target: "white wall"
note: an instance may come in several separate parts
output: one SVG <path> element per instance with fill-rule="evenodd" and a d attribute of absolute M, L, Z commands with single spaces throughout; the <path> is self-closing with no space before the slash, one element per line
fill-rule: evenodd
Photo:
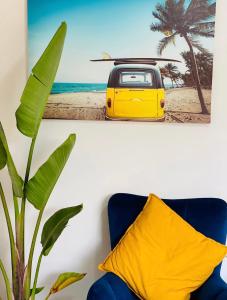
<path fill-rule="evenodd" d="M 227 59 L 227 39 L 226 35 L 227 21 L 227 0 L 218 0 L 215 48 L 215 59 L 212 113 L 212 121 L 211 125 L 134 123 L 109 122 L 67 121 L 47 120 L 43 122 L 40 133 L 35 154 L 33 171 L 44 161 L 56 146 L 60 144 L 69 133 L 76 132 L 78 136 L 77 145 L 57 186 L 50 199 L 45 218 L 61 207 L 84 202 L 84 211 L 72 221 L 52 251 L 49 257 L 44 259 L 41 272 L 39 285 L 49 287 L 59 272 L 68 271 L 88 272 L 86 279 L 75 285 L 65 290 L 64 294 L 59 295 L 54 299 L 86 299 L 87 290 L 91 284 L 100 274 L 97 270 L 97 265 L 105 256 L 109 249 L 109 243 L 106 210 L 108 196 L 113 193 L 120 192 L 127 192 L 145 195 L 152 192 L 162 197 L 170 198 L 211 196 L 227 199 L 227 85 L 226 81 Z M 23 175 L 29 140 L 18 133 L 15 126 L 14 113 L 19 103 L 19 98 L 26 80 L 26 15 L 25 0 L 9 0 L 1 2 L 0 19 L 0 117 L 7 133 L 13 154 L 21 174 Z M 5 222 L 1 213 L 0 218 L 1 232 L 0 253 L 5 259 L 9 256 Z M 27 218 L 27 237 L 30 238 L 36 214 L 30 206 Z M 0 176 L 9 197 L 8 202 L 12 203 L 9 192 L 6 172 Z M 222 269 L 223 277 L 227 282 L 227 261 Z M 3 285 L 0 289 L 2 293 Z"/>

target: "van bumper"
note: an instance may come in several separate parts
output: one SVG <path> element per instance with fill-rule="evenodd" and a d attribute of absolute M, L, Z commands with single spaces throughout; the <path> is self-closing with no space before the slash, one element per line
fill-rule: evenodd
<path fill-rule="evenodd" d="M 124 118 L 122 117 L 110 117 L 107 115 L 105 115 L 105 119 L 107 120 L 114 121 L 126 121 L 143 122 L 164 122 L 165 120 L 165 114 L 163 117 L 159 118 L 138 118 L 140 117 L 136 118 L 137 117 L 132 118 L 128 117 L 129 118 L 125 117 Z"/>

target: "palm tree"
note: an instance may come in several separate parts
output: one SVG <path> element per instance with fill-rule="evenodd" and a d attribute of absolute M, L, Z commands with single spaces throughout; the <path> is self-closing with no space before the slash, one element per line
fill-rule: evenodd
<path fill-rule="evenodd" d="M 200 76 L 200 81 L 202 86 L 206 88 L 210 89 L 212 85 L 213 62 L 213 56 L 212 54 L 208 52 L 207 53 L 203 52 L 205 53 L 197 53 L 195 56 L 197 64 L 197 66 Z M 181 55 L 185 62 L 185 64 L 188 69 L 187 74 L 193 79 L 192 83 L 192 87 L 195 83 L 194 74 L 191 72 L 192 68 L 191 56 L 189 51 L 186 51 L 181 53 Z"/>
<path fill-rule="evenodd" d="M 166 72 L 166 77 L 170 78 L 170 79 L 172 83 L 172 88 L 174 87 L 174 83 L 176 78 L 177 73 L 178 75 L 178 70 L 177 66 L 173 65 L 175 64 L 169 63 L 165 65 L 164 68 Z"/>
<path fill-rule="evenodd" d="M 199 99 L 200 101 L 202 113 L 207 114 L 209 113 L 206 107 L 202 91 L 194 50 L 195 48 L 202 52 L 205 50 L 195 37 L 214 37 L 214 27 L 215 23 L 213 20 L 216 8 L 216 2 L 211 4 L 209 0 L 191 0 L 189 4 L 186 7 L 185 0 L 166 0 L 164 4 L 157 4 L 156 9 L 153 13 L 153 16 L 159 21 L 150 25 L 150 30 L 158 32 L 162 32 L 166 36 L 159 42 L 158 49 L 159 56 L 161 55 L 164 49 L 171 43 L 175 41 L 175 37 L 178 36 L 184 38 L 189 48 L 192 63 L 192 67 Z"/>
<path fill-rule="evenodd" d="M 173 80 L 177 88 L 180 86 L 182 86 L 182 81 L 183 83 L 182 78 L 182 74 L 179 72 L 175 73 L 173 75 Z"/>

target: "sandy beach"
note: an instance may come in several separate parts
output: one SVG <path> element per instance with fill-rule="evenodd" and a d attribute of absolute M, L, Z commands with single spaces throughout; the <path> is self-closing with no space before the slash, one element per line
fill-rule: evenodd
<path fill-rule="evenodd" d="M 104 107 L 105 109 L 105 92 L 80 92 L 76 93 L 55 94 L 50 95 L 44 116 L 44 118 L 71 119 L 82 120 L 105 120 Z M 196 90 L 192 88 L 175 88 L 166 90 L 166 101 L 165 106 L 166 114 L 166 118 L 165 122 L 178 123 L 184 123 L 188 122 L 195 123 L 210 123 L 210 115 L 204 115 L 200 114 L 200 105 Z M 203 90 L 203 92 L 208 110 L 210 111 L 211 101 L 211 90 Z"/>

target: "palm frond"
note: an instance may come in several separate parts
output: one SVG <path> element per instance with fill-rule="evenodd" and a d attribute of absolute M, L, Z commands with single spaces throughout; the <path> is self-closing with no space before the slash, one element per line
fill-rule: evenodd
<path fill-rule="evenodd" d="M 165 24 L 159 23 L 152 23 L 150 26 L 150 30 L 156 32 L 163 32 L 161 33 L 168 31 L 169 31 L 169 29 Z"/>
<path fill-rule="evenodd" d="M 184 9 L 185 5 L 185 0 L 179 0 L 178 5 L 180 7 Z"/>
<path fill-rule="evenodd" d="M 215 4 L 216 2 L 210 5 L 208 0 L 191 0 L 191 1 L 185 13 L 185 19 L 188 26 L 192 25 L 195 23 L 203 21 L 209 20 L 214 17 L 215 13 Z"/>
<path fill-rule="evenodd" d="M 211 21 L 209 22 L 203 22 L 195 23 L 194 27 L 199 28 L 201 30 L 210 30 L 208 31 L 214 30 L 215 26 L 215 21 Z"/>
<path fill-rule="evenodd" d="M 168 21 L 168 15 L 167 2 L 169 1 L 166 1 L 165 5 L 159 4 L 156 5 L 156 10 L 158 14 L 161 18 L 161 19 L 166 21 L 167 19 Z"/>
<path fill-rule="evenodd" d="M 209 31 L 199 30 L 201 29 L 195 28 L 191 28 L 193 29 L 189 29 L 188 32 L 189 33 L 195 36 L 205 37 L 209 38 L 207 37 L 214 37 L 214 32 L 213 30 Z"/>
<path fill-rule="evenodd" d="M 175 11 L 177 11 L 177 15 L 184 15 L 185 11 L 185 0 L 179 0 L 175 5 Z"/>
<path fill-rule="evenodd" d="M 161 55 L 164 50 L 170 43 L 174 43 L 175 41 L 175 36 L 177 35 L 176 31 L 175 33 L 169 36 L 167 36 L 160 40 L 159 45 L 158 43 L 158 47 L 157 49 L 158 55 Z"/>
<path fill-rule="evenodd" d="M 209 5 L 210 7 L 209 0 L 191 0 L 186 10 L 186 13 L 189 13 L 196 10 L 196 9 L 207 8 Z"/>
<path fill-rule="evenodd" d="M 160 3 L 156 5 L 156 9 L 153 13 L 154 18 L 158 20 L 163 26 L 165 23 L 165 30 L 162 31 L 168 31 L 173 32 L 175 31 L 182 32 L 184 31 L 182 27 L 184 27 L 185 23 L 184 16 L 185 18 L 185 0 L 167 0 L 162 4 L 160 4 Z"/>
<path fill-rule="evenodd" d="M 170 72 L 174 73 L 178 72 L 178 67 L 172 63 L 167 63 L 164 67 L 167 71 L 168 69 L 169 74 Z"/>
<path fill-rule="evenodd" d="M 215 2 L 209 6 L 209 10 L 211 15 L 214 16 L 216 13 L 216 2 Z"/>
<path fill-rule="evenodd" d="M 193 39 L 193 38 L 188 36 L 189 39 L 193 47 L 200 51 L 200 52 L 205 53 L 209 53 L 209 51 L 205 48 L 203 47 L 201 43 L 197 40 Z"/>
<path fill-rule="evenodd" d="M 161 23 L 166 24 L 166 21 L 164 17 L 157 12 L 152 12 L 153 16 L 161 22 Z"/>
<path fill-rule="evenodd" d="M 211 22 L 201 22 L 197 23 L 192 27 L 188 30 L 188 32 L 194 34 L 198 36 L 207 37 L 214 37 L 215 29 L 215 22 L 213 21 L 209 21 Z"/>

